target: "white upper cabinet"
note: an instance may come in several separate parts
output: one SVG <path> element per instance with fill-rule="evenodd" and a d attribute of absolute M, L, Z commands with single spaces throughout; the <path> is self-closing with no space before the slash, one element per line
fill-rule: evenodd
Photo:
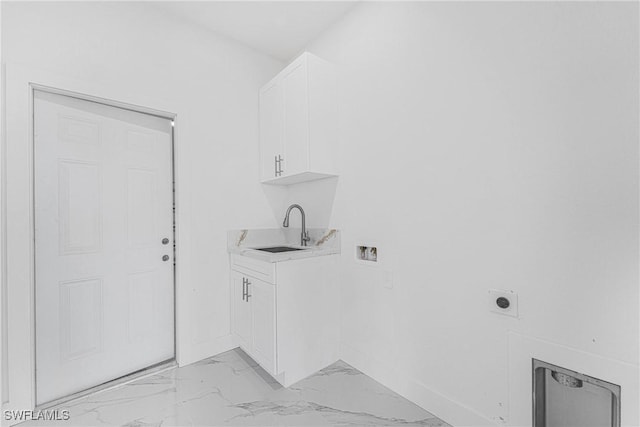
<path fill-rule="evenodd" d="M 337 175 L 336 161 L 337 131 L 336 75 L 333 66 L 327 62 L 309 53 L 303 53 L 265 86 L 260 90 L 260 134 L 261 180 L 264 183 L 285 185 L 325 178 Z"/>

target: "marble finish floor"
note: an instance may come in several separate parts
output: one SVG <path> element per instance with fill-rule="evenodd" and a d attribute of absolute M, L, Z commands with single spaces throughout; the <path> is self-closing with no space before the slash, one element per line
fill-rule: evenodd
<path fill-rule="evenodd" d="M 175 368 L 70 402 L 53 409 L 67 409 L 71 412 L 69 421 L 26 422 L 19 425 L 109 426 L 113 425 L 133 427 L 154 426 L 399 426 L 449 426 L 445 422 L 398 395 L 342 361 L 336 363 L 288 388 L 283 388 L 241 350 L 236 349 L 185 367 Z"/>

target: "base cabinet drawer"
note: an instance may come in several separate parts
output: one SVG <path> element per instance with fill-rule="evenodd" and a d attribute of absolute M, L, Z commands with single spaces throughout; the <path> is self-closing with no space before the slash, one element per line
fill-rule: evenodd
<path fill-rule="evenodd" d="M 238 271 L 258 279 L 272 284 L 276 283 L 276 263 L 268 262 L 236 254 L 231 254 L 230 262 L 232 270 Z"/>

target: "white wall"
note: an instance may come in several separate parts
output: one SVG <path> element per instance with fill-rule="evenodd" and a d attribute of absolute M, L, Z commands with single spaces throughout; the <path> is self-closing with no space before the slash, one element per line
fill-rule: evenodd
<path fill-rule="evenodd" d="M 343 229 L 343 358 L 456 425 L 478 425 L 488 419 L 518 420 L 522 415 L 514 397 L 527 386 L 510 372 L 536 350 L 552 359 L 560 343 L 567 360 L 586 366 L 579 357 L 599 358 L 604 376 L 611 365 L 637 372 L 623 394 L 637 396 L 638 324 L 638 5 L 633 3 L 363 3 L 310 46 L 310 51 L 341 65 L 341 178 L 292 187 L 288 194 L 258 184 L 257 89 L 282 67 L 279 63 L 166 16 L 149 5 L 86 3 L 2 3 L 3 62 L 55 70 L 123 101 L 146 104 L 150 96 L 177 107 L 182 243 L 180 258 L 187 286 L 179 296 L 189 321 L 182 324 L 186 363 L 222 348 L 228 331 L 227 262 L 224 231 L 233 228 L 278 226 L 274 218 L 293 200 L 306 208 L 310 226 L 335 226 Z M 485 295 L 488 288 L 514 289 L 520 296 L 520 320 L 489 314 Z M 353 247 L 364 240 L 379 245 L 380 267 L 371 269 L 353 263 Z M 637 404 L 625 405 L 625 420 L 637 423 Z M 384 286 L 392 276 L 393 290 Z"/>
<path fill-rule="evenodd" d="M 613 378 L 623 385 L 623 422 L 638 426 L 638 153 L 638 5 L 634 3 L 483 3 L 364 3 L 309 46 L 310 51 L 339 65 L 342 73 L 341 126 L 342 172 L 337 185 L 323 181 L 291 188 L 287 201 L 298 201 L 306 208 L 311 226 L 329 225 L 343 229 L 342 279 L 343 283 L 343 358 L 457 425 L 480 425 L 488 420 L 530 423 L 522 407 L 530 407 L 530 356 L 519 339 L 539 339 L 536 349 L 550 348 L 547 357 L 609 377 L 618 368 L 633 375 Z M 519 294 L 520 319 L 489 313 L 486 293 L 489 288 L 509 289 Z M 381 261 L 379 268 L 361 267 L 353 261 L 354 246 L 360 242 L 377 242 Z M 336 193 L 332 216 L 327 215 L 325 201 L 332 201 Z M 393 290 L 384 287 L 392 276 Z"/>
<path fill-rule="evenodd" d="M 178 21 L 150 3 L 48 2 L 2 2 L 2 62 L 7 65 L 7 90 L 20 98 L 28 94 L 25 76 L 17 76 L 23 69 L 33 70 L 42 84 L 64 81 L 84 92 L 153 108 L 168 109 L 178 114 L 176 132 L 179 227 L 177 260 L 180 282 L 178 292 L 178 362 L 187 363 L 229 348 L 232 343 L 229 337 L 228 259 L 226 251 L 226 229 L 272 226 L 276 223 L 258 180 L 258 89 L 283 67 L 280 62 L 192 25 Z M 21 281 L 8 283 L 10 292 L 15 287 L 14 301 L 8 301 L 25 321 L 13 319 L 11 335 L 27 334 L 30 309 L 28 302 L 28 273 L 15 271 L 29 266 L 26 259 L 9 266 L 9 274 Z M 8 163 L 26 161 L 28 139 L 8 139 Z M 23 382 L 29 382 L 28 373 L 18 367 L 30 356 L 25 348 L 10 347 L 9 371 L 25 374 Z M 8 182 L 10 192 L 28 188 L 28 168 L 11 168 Z M 27 221 L 8 225 L 10 238 L 28 239 Z M 12 116 L 7 119 L 7 132 L 27 132 L 26 123 L 16 123 Z M 28 394 L 13 390 L 13 398 L 22 399 Z M 21 252 L 8 250 L 12 257 L 27 258 Z M 10 215 L 18 206 L 9 206 Z M 28 206 L 21 211 L 26 218 Z M 24 196 L 19 203 L 28 203 Z"/>

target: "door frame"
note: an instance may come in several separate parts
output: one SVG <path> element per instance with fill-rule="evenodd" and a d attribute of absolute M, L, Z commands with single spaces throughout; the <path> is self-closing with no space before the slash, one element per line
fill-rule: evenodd
<path fill-rule="evenodd" d="M 175 228 L 176 222 L 175 161 L 175 137 L 174 133 L 176 117 L 175 113 L 166 112 L 146 107 L 134 105 L 81 93 L 75 92 L 34 83 L 29 83 L 29 93 L 31 116 L 30 131 L 32 152 L 31 163 L 31 189 L 32 195 L 30 216 L 32 220 L 33 252 L 33 296 L 32 303 L 33 319 L 34 389 L 34 400 L 36 409 L 47 408 L 126 381 L 135 377 L 139 377 L 148 373 L 155 373 L 164 368 L 175 364 L 177 351 L 176 344 L 176 273 L 177 265 L 176 254 L 178 245 Z M 35 91 L 63 96 L 125 110 L 148 115 L 171 121 L 171 157 L 170 170 L 172 185 L 172 215 L 173 227 L 172 232 L 174 269 L 172 278 L 173 302 L 173 357 L 161 362 L 131 372 L 123 376 L 111 379 L 105 382 L 41 404 L 37 404 L 37 365 L 35 361 L 37 353 L 37 339 L 36 331 L 38 327 L 37 320 L 36 291 L 37 291 L 36 274 L 37 261 L 35 251 L 36 234 L 35 227 L 36 206 L 35 179 L 36 170 L 35 165 Z"/>
<path fill-rule="evenodd" d="M 35 410 L 35 316 L 34 179 L 33 100 L 34 90 L 48 89 L 55 92 L 122 108 L 173 119 L 174 123 L 172 139 L 173 157 L 175 244 L 174 295 L 174 359 L 180 367 L 199 359 L 191 347 L 191 335 L 189 331 L 188 290 L 185 284 L 189 282 L 189 200 L 183 189 L 188 187 L 189 174 L 181 175 L 181 170 L 188 170 L 188 165 L 181 166 L 187 148 L 179 143 L 183 130 L 180 126 L 180 112 L 188 111 L 188 104 L 136 93 L 122 87 L 115 81 L 93 81 L 81 80 L 64 73 L 16 64 L 6 64 L 3 72 L 2 87 L 4 94 L 2 109 L 0 182 L 1 196 L 0 249 L 2 304 L 3 322 L 2 357 L 8 368 L 3 383 L 7 385 L 2 396 L 2 408 L 6 411 Z M 11 426 L 19 421 L 6 421 Z"/>

